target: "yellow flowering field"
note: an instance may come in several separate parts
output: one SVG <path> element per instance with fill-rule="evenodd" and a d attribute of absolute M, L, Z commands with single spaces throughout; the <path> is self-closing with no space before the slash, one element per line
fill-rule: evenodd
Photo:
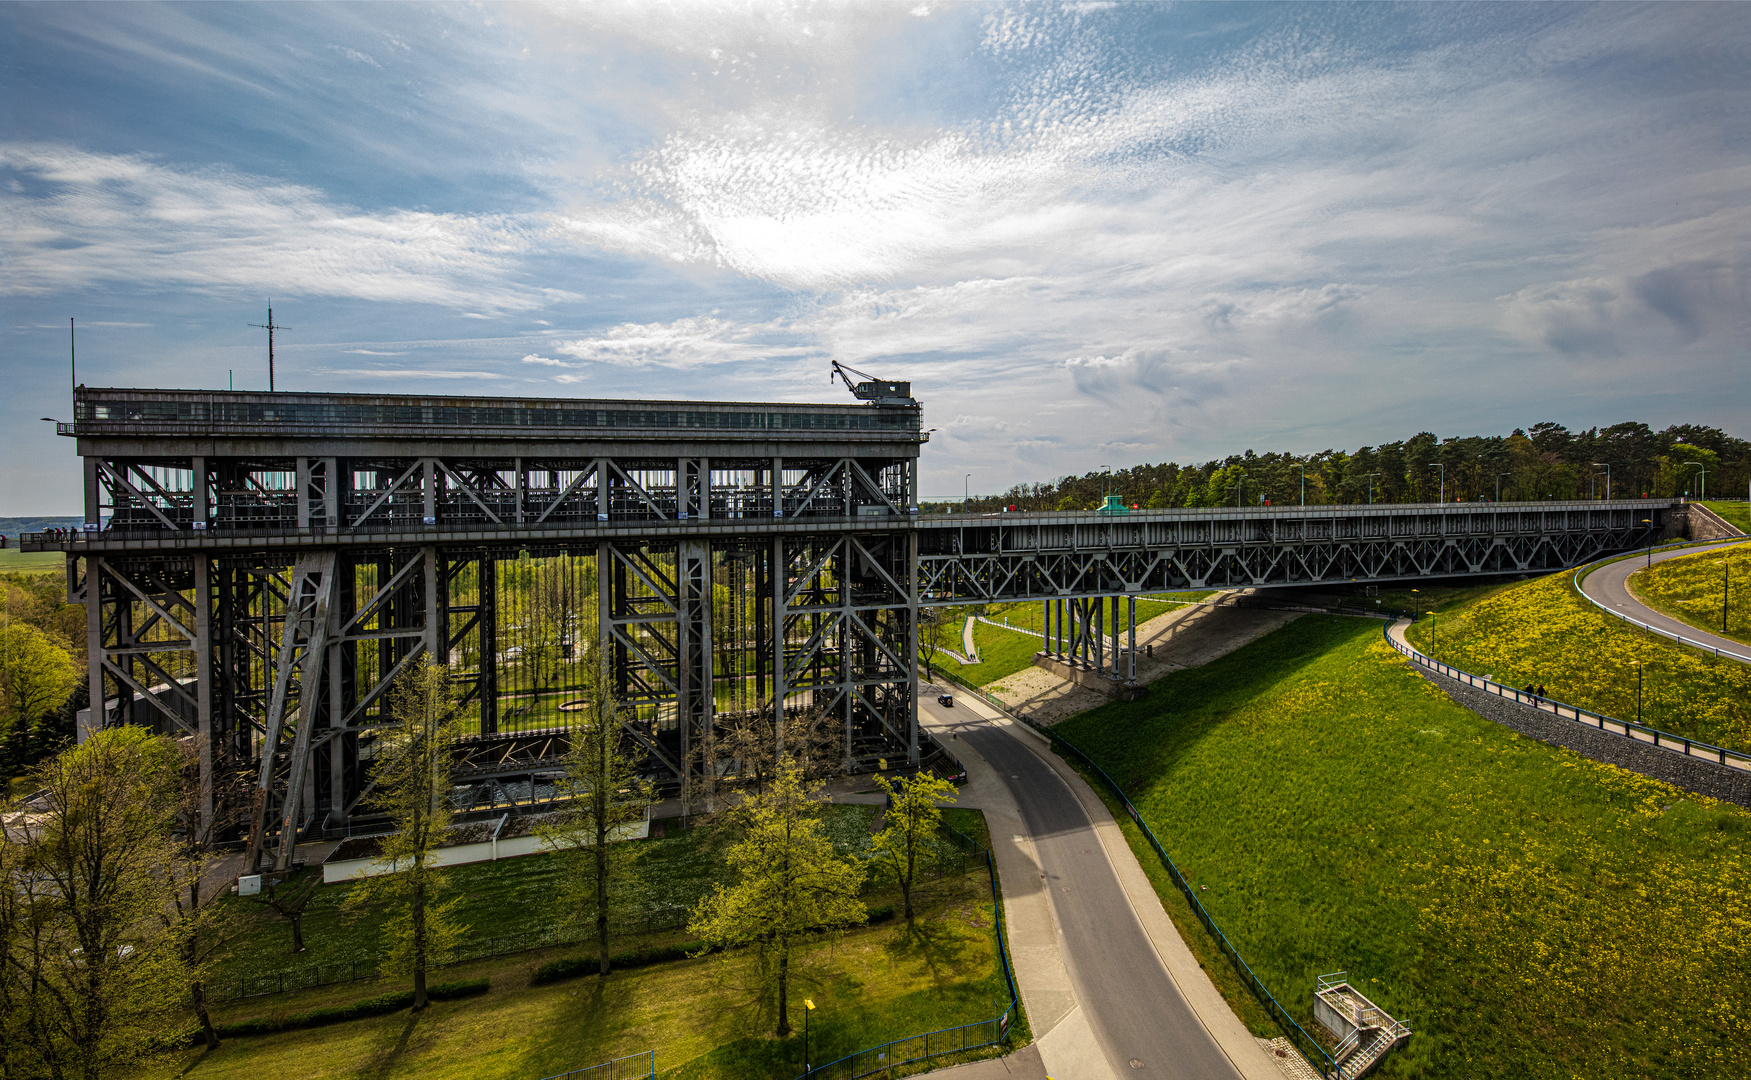
<path fill-rule="evenodd" d="M 1311 1031 L 1311 995 L 1317 975 L 1340 969 L 1416 1033 L 1374 1075 L 1418 1078 L 1739 1077 L 1751 1055 L 1751 814 L 1517 735 L 1465 710 L 1417 675 L 1380 638 L 1379 623 L 1309 615 L 1208 666 L 1168 675 L 1139 702 L 1115 703 L 1065 722 L 1057 729 L 1103 764 L 1138 804 L 1218 922 L 1258 973 Z M 1194 921 L 1179 920 L 1188 939 L 1205 933 Z"/>
<path fill-rule="evenodd" d="M 1410 628 L 1409 638 L 1420 650 L 1457 667 L 1518 687 L 1541 682 L 1551 697 L 1611 716 L 1634 720 L 1637 715 L 1637 661 L 1642 662 L 1641 713 L 1643 722 L 1686 737 L 1736 749 L 1751 749 L 1751 666 L 1711 656 L 1648 633 L 1597 609 L 1573 588 L 1573 573 L 1564 571 L 1499 589 L 1450 607 L 1437 606 L 1434 618 L 1426 616 Z"/>
<path fill-rule="evenodd" d="M 1633 574 L 1627 583 L 1632 593 L 1652 608 L 1715 634 L 1721 634 L 1751 644 L 1751 543 L 1668 560 Z M 1723 569 L 1725 573 L 1727 617 L 1726 629 L 1722 629 Z"/>

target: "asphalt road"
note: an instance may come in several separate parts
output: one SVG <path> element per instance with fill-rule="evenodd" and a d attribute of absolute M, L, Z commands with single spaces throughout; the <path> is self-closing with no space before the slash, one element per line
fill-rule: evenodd
<path fill-rule="evenodd" d="M 1644 605 L 1631 594 L 1627 586 L 1628 577 L 1649 565 L 1647 558 L 1631 558 L 1607 565 L 1589 573 L 1583 581 L 1582 592 L 1612 610 L 1655 627 L 1720 650 L 1743 662 L 1751 662 L 1751 648 L 1744 644 L 1670 617 Z M 1657 563 L 1747 541 L 1734 540 L 1721 543 L 1653 553 L 1650 561 Z"/>
<path fill-rule="evenodd" d="M 960 739 L 970 744 L 1007 783 L 1035 848 L 1062 935 L 1061 948 L 1079 999 L 1116 1076 L 1186 1080 L 1238 1080 L 1239 1074 L 1180 994 L 1135 915 L 1089 819 L 1073 791 L 1022 739 L 960 707 L 945 710 L 927 697 L 919 704 L 942 722 L 957 725 Z"/>

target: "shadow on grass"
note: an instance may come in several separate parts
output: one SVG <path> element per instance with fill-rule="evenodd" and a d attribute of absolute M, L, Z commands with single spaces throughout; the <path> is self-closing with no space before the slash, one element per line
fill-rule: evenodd
<path fill-rule="evenodd" d="M 1132 702 L 1112 702 L 1058 724 L 1056 731 L 1101 764 L 1133 798 L 1147 786 L 1171 781 L 1178 762 L 1234 711 L 1255 698 L 1277 692 L 1277 687 L 1345 642 L 1380 633 L 1380 622 L 1370 619 L 1310 615 L 1302 617 L 1209 664 L 1171 673 L 1150 685 L 1144 697 Z"/>

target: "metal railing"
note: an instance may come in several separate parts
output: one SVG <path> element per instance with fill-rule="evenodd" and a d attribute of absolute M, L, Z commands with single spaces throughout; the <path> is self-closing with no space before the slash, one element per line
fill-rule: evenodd
<path fill-rule="evenodd" d="M 1386 641 L 1398 652 L 1417 665 L 1477 689 L 1551 714 L 1559 718 L 1569 719 L 1610 734 L 1617 734 L 1661 749 L 1740 770 L 1751 771 L 1751 754 L 1698 741 L 1637 722 L 1623 720 L 1566 703 L 1528 693 L 1435 660 L 1392 635 L 1393 624 L 1382 628 Z"/>
<path fill-rule="evenodd" d="M 544 1080 L 615 1080 L 654 1080 L 656 1075 L 654 1049 L 618 1058 L 596 1065 L 574 1070 L 548 1077 Z"/>
<path fill-rule="evenodd" d="M 1205 908 L 1146 820 L 1119 785 L 1083 751 L 1057 733 L 1013 711 L 1006 705 L 977 687 L 947 672 L 943 674 L 1013 721 L 1023 724 L 1047 739 L 1054 746 L 1067 751 L 1092 771 L 1120 803 L 1147 840 L 1195 915 L 1244 983 L 1311 1068 L 1324 1077 L 1342 1077 L 1337 1061 L 1294 1019 L 1256 975 Z"/>
<path fill-rule="evenodd" d="M 1616 556 L 1584 565 L 1575 571 L 1574 584 L 1577 592 L 1600 610 L 1637 627 L 1687 646 L 1711 653 L 1718 658 L 1725 658 L 1744 663 L 1751 663 L 1751 655 L 1732 651 L 1650 624 L 1608 607 L 1587 593 L 1582 586 L 1583 581 L 1593 571 L 1611 563 L 1642 557 L 1642 552 Z M 1729 545 L 1746 542 L 1744 538 L 1731 538 L 1681 545 L 1664 545 L 1659 550 L 1669 550 L 1674 547 L 1683 547 L 1709 545 Z"/>
<path fill-rule="evenodd" d="M 944 1055 L 996 1045 L 1007 1041 L 1020 1002 L 1005 938 L 1002 902 L 992 852 L 968 837 L 945 825 L 946 830 L 960 843 L 983 853 L 993 904 L 993 934 L 1010 1001 L 991 1019 L 900 1038 L 863 1049 L 822 1065 L 808 1068 L 797 1080 L 855 1080 L 901 1066 Z"/>

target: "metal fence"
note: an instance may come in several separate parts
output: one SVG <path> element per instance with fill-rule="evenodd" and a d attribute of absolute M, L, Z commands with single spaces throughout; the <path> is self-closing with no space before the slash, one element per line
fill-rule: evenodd
<path fill-rule="evenodd" d="M 982 690 L 950 675 L 950 678 L 1010 719 L 1028 726 L 1083 764 L 1099 779 L 1132 819 L 1149 843 L 1174 884 L 1246 986 L 1313 1070 L 1323 1077 L 1343 1077 L 1341 1069 L 1325 1048 L 1294 1019 L 1252 970 L 1206 909 L 1154 833 L 1151 827 L 1120 786 L 1084 752 L 1057 733 L 1022 716 Z"/>
<path fill-rule="evenodd" d="M 1632 721 L 1627 721 L 1513 688 L 1435 660 L 1393 637 L 1390 625 L 1383 628 L 1387 642 L 1414 664 L 1485 692 L 1612 734 L 1616 734 L 1662 749 L 1741 770 L 1751 771 L 1751 755 L 1688 738 Z"/>
<path fill-rule="evenodd" d="M 797 1080 L 850 1080 L 877 1075 L 894 1068 L 939 1056 L 1003 1043 L 1008 1039 L 1018 1006 L 1018 994 L 1005 939 L 1001 897 L 991 852 L 957 830 L 947 828 L 956 843 L 982 852 L 993 902 L 993 932 L 1009 1002 L 991 1019 L 906 1037 L 863 1049 L 822 1065 L 809 1068 Z"/>
<path fill-rule="evenodd" d="M 654 1049 L 604 1062 L 600 1064 L 555 1075 L 543 1080 L 644 1080 L 653 1080 L 656 1075 Z"/>

